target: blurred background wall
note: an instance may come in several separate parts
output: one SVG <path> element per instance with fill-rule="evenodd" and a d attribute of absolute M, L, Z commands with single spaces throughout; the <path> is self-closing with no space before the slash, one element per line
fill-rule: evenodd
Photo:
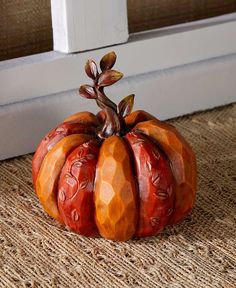
<path fill-rule="evenodd" d="M 50 5 L 50 0 L 0 0 L 0 23 L 1 27 L 0 32 L 0 61 L 13 58 L 49 51 L 53 49 Z M 128 12 L 129 32 L 136 32 L 168 26 L 221 15 L 233 12 L 236 12 L 236 0 L 128 0 Z"/>

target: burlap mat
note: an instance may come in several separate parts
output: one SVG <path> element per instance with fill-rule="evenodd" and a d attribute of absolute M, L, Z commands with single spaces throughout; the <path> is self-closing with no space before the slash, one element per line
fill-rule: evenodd
<path fill-rule="evenodd" d="M 43 213 L 32 188 L 31 175 L 31 163 L 32 155 L 28 155 L 0 163 L 0 249 L 0 287 L 154 287 L 218 287 L 231 288 L 236 287 L 236 151 L 236 103 L 226 107 L 181 118 L 171 120 L 192 145 L 197 154 L 199 171 L 198 178 L 198 193 L 196 205 L 192 214 L 182 224 L 166 229 L 159 237 L 120 243 L 116 243 L 100 239 L 86 239 L 66 230 Z"/>

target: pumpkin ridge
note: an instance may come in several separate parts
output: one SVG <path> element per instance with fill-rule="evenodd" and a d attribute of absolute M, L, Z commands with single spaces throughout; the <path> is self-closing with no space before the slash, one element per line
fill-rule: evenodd
<path fill-rule="evenodd" d="M 135 164 L 136 175 L 139 187 L 139 224 L 136 232 L 136 236 L 141 237 L 153 236 L 160 232 L 167 224 L 173 210 L 174 202 L 174 184 L 172 172 L 167 158 L 162 152 L 146 135 L 136 132 L 129 132 L 126 136 L 133 152 Z"/>
<path fill-rule="evenodd" d="M 148 121 L 158 119 L 154 117 L 154 116 L 143 110 L 136 110 L 125 117 L 125 121 L 127 133 L 131 131 L 137 124 L 142 123 Z"/>
<path fill-rule="evenodd" d="M 38 146 L 34 155 L 32 162 L 32 174 L 34 187 L 36 182 L 40 168 L 42 164 L 43 160 L 49 151 L 62 139 L 67 136 L 77 134 L 91 134 L 95 133 L 93 127 L 89 127 L 88 124 L 77 122 L 63 122 L 53 129 L 48 133 L 45 136 Z M 96 117 L 95 114 L 94 117 Z"/>
<path fill-rule="evenodd" d="M 136 189 L 136 196 L 137 212 L 139 212 L 140 206 L 139 193 L 140 195 L 139 187 L 138 178 L 137 180 L 136 166 L 134 153 L 130 144 L 126 137 L 129 132 L 127 132 L 126 135 L 122 136 L 122 138 L 126 145 L 128 149 L 130 157 L 130 161 L 131 167 L 133 173 L 133 177 Z M 136 233 L 137 229 L 139 225 L 139 217 L 137 217 L 137 219 L 135 231 L 134 236 Z"/>
<path fill-rule="evenodd" d="M 136 201 L 137 193 L 133 175 L 127 146 L 121 137 L 116 136 L 112 136 L 105 139 L 101 147 L 98 160 L 96 178 L 94 191 L 95 211 L 95 220 L 100 233 L 105 238 L 118 241 L 124 241 L 132 238 L 135 232 L 137 220 L 137 203 Z"/>
<path fill-rule="evenodd" d="M 83 134 L 74 134 L 65 137 L 56 144 L 52 150 L 50 150 L 43 160 L 36 183 L 36 192 L 41 203 L 45 211 L 52 217 L 60 221 L 61 221 L 60 214 L 58 210 L 56 198 L 57 190 L 57 184 L 60 176 L 61 170 L 66 160 L 67 155 L 77 146 L 81 144 L 91 138 L 91 136 Z"/>
<path fill-rule="evenodd" d="M 63 123 L 80 123 L 86 125 L 91 125 L 95 127 L 97 127 L 99 125 L 98 120 L 95 114 L 92 113 L 88 111 L 84 111 L 82 112 L 77 112 L 67 117 L 63 120 Z"/>
<path fill-rule="evenodd" d="M 101 143 L 95 139 L 91 139 L 75 148 L 68 156 L 64 165 L 61 171 L 57 192 L 57 201 L 60 214 L 65 224 L 72 230 L 84 236 L 95 236 L 98 234 L 94 216 L 94 210 L 95 210 L 93 198 L 95 177 L 99 151 Z"/>
<path fill-rule="evenodd" d="M 160 146 L 165 152 L 170 161 L 173 174 L 176 184 L 176 195 L 175 206 L 174 211 L 170 220 L 169 224 L 175 224 L 181 220 L 191 211 L 195 201 L 196 191 L 196 160 L 195 156 L 191 147 L 179 132 L 173 126 L 158 120 L 151 120 L 136 125 L 135 130 L 143 133 L 158 142 Z"/>

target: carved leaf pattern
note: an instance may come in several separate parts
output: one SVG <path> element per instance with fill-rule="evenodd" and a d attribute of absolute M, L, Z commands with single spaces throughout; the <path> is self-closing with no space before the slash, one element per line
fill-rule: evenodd
<path fill-rule="evenodd" d="M 87 162 L 87 159 L 85 155 L 84 157 L 83 157 L 80 159 L 75 161 L 72 165 L 73 166 L 80 167 L 85 163 Z"/>
<path fill-rule="evenodd" d="M 64 176 L 66 177 L 66 182 L 71 186 L 78 185 L 77 179 L 75 178 L 71 172 L 66 172 L 68 173 Z"/>
<path fill-rule="evenodd" d="M 160 174 L 156 171 L 155 171 L 152 176 L 152 180 L 151 178 L 153 185 L 157 187 L 158 184 L 160 180 Z"/>
<path fill-rule="evenodd" d="M 167 213 L 169 217 L 173 212 L 173 208 L 169 208 Z"/>
<path fill-rule="evenodd" d="M 84 154 L 84 150 L 81 145 L 79 152 L 78 150 L 77 154 L 77 158 L 81 158 Z M 84 148 L 84 143 L 83 146 Z M 76 162 L 76 161 L 75 160 L 75 162 Z"/>
<path fill-rule="evenodd" d="M 159 198 L 163 200 L 165 200 L 169 198 L 169 196 L 166 190 L 159 188 L 158 189 L 155 193 L 155 195 Z"/>
<path fill-rule="evenodd" d="M 87 186 L 89 182 L 88 180 L 83 180 L 85 181 L 79 182 L 79 188 L 81 189 L 85 189 Z"/>
<path fill-rule="evenodd" d="M 152 153 L 153 157 L 158 161 L 160 158 L 160 154 L 157 150 L 153 150 Z"/>
<path fill-rule="evenodd" d="M 91 160 L 94 159 L 94 155 L 92 154 L 87 154 L 86 156 L 87 160 Z"/>
<path fill-rule="evenodd" d="M 160 219 L 156 217 L 152 217 L 150 220 L 150 223 L 152 227 L 156 227 L 159 223 Z"/>
<path fill-rule="evenodd" d="M 150 171 L 152 171 L 152 163 L 151 162 L 147 160 L 146 163 L 147 169 Z"/>
<path fill-rule="evenodd" d="M 63 188 L 59 190 L 59 197 L 62 202 L 65 202 L 66 198 L 65 192 Z"/>
<path fill-rule="evenodd" d="M 167 190 L 167 194 L 170 196 L 172 192 L 172 187 L 168 187 Z"/>
<path fill-rule="evenodd" d="M 74 221 L 79 221 L 79 219 L 80 217 L 78 212 L 75 208 L 73 211 L 72 209 L 71 216 Z"/>

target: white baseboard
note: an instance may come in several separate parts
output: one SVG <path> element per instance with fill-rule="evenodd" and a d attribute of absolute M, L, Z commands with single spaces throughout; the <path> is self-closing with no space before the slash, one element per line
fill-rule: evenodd
<path fill-rule="evenodd" d="M 108 90 L 108 95 L 117 103 L 122 97 L 132 93 L 136 94 L 135 109 L 143 109 L 153 114 L 160 119 L 164 119 L 189 113 L 195 111 L 213 107 L 229 103 L 236 101 L 236 54 L 234 54 L 200 62 L 140 75 L 126 78 Z M 36 146 L 45 133 L 70 114 L 79 111 L 89 110 L 93 112 L 97 110 L 94 101 L 85 99 L 78 96 L 74 90 L 62 93 L 46 96 L 11 104 L 0 106 L 0 133 L 1 137 L 0 146 L 0 159 L 3 159 L 28 153 L 34 151 Z"/>

